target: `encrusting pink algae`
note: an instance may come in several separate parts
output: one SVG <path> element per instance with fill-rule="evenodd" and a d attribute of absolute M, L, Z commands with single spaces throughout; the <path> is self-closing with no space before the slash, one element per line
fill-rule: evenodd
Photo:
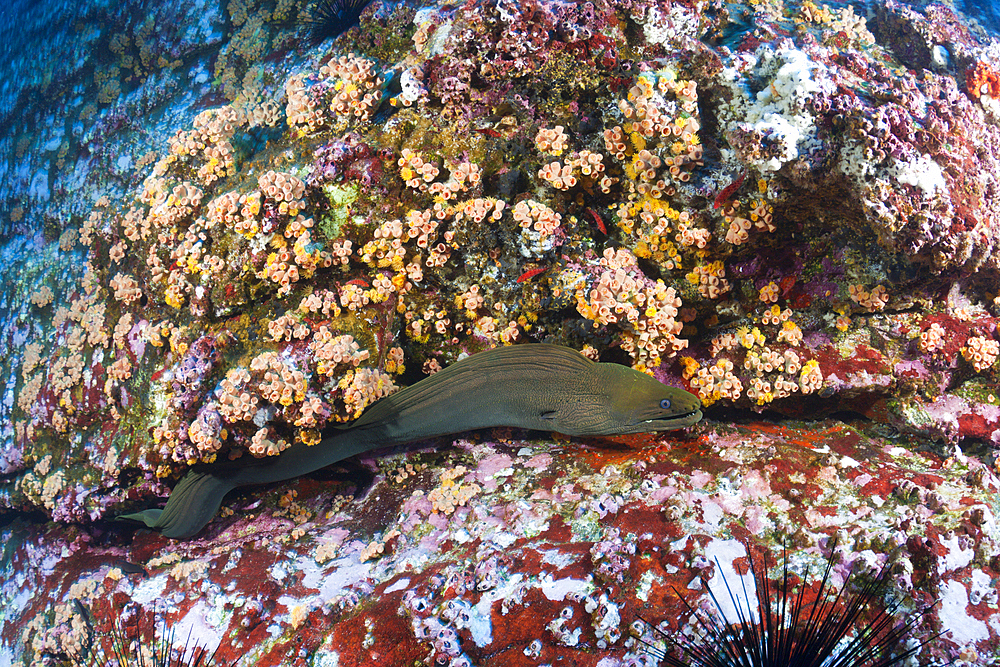
<path fill-rule="evenodd" d="M 42 10 L 18 32 L 29 43 L 0 84 L 0 218 L 3 224 L 0 437 L 0 664 L 63 665 L 120 621 L 145 643 L 169 631 L 216 652 L 216 662 L 259 665 L 648 666 L 659 664 L 651 621 L 694 633 L 685 604 L 711 610 L 704 581 L 746 577 L 750 558 L 775 564 L 786 550 L 796 583 L 832 558 L 836 583 L 890 569 L 885 604 L 900 602 L 897 622 L 931 607 L 911 631 L 912 665 L 988 665 L 1000 660 L 1000 397 L 1000 38 L 990 16 L 958 3 L 658 0 L 472 0 L 462 3 L 373 0 L 339 36 L 310 40 L 314 20 L 338 2 L 184 0 L 166 6 L 93 4 L 60 39 Z M 110 521 L 114 516 L 157 506 L 191 465 L 278 455 L 293 443 L 317 444 L 324 428 L 355 420 L 373 402 L 471 353 L 537 341 L 567 345 L 597 360 L 621 362 L 700 396 L 706 419 L 683 431 L 593 440 L 498 428 L 367 454 L 320 474 L 229 496 L 219 516 L 193 540 L 179 541 Z"/>

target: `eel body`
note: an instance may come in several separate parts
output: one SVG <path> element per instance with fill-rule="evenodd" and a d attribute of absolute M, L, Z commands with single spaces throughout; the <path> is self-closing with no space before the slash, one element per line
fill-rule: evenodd
<path fill-rule="evenodd" d="M 374 403 L 358 419 L 348 424 L 328 427 L 321 442 L 311 447 L 297 442 L 276 457 L 219 462 L 192 468 L 173 490 L 163 510 L 154 509 L 118 518 L 141 522 L 171 538 L 189 538 L 199 532 L 217 512 L 225 495 L 234 488 L 276 482 L 297 477 L 366 451 L 476 429 L 502 426 L 561 432 L 568 435 L 596 436 L 670 430 L 689 426 L 701 420 L 700 401 L 689 392 L 663 384 L 645 374 L 622 365 L 595 362 L 569 348 L 546 344 L 529 344 L 499 348 L 475 354 Z"/>

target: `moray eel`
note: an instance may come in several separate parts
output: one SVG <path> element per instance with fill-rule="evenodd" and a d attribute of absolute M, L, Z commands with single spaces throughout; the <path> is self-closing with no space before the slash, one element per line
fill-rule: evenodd
<path fill-rule="evenodd" d="M 141 522 L 171 538 L 189 538 L 199 532 L 217 512 L 225 495 L 234 488 L 288 480 L 369 450 L 477 429 L 503 426 L 559 432 L 567 435 L 597 436 L 669 430 L 691 426 L 702 418 L 699 399 L 684 390 L 664 385 L 648 375 L 622 365 L 598 363 L 569 348 L 547 344 L 530 344 L 498 348 L 472 355 L 371 405 L 357 420 L 347 424 L 328 427 L 320 444 L 310 447 L 298 442 L 275 457 L 219 462 L 192 468 L 173 490 L 163 510 L 153 509 L 117 518 Z"/>

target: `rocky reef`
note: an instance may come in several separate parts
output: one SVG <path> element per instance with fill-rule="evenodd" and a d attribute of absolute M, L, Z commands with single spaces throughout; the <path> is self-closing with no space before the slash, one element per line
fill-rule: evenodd
<path fill-rule="evenodd" d="M 373 0 L 353 24 L 330 24 L 337 2 L 233 0 L 223 5 L 190 0 L 160 7 L 95 5 L 75 18 L 76 37 L 39 36 L 33 74 L 2 87 L 0 154 L 1 279 L 0 526 L 4 546 L 0 662 L 60 665 L 120 619 L 153 618 L 218 653 L 219 660 L 265 665 L 656 665 L 649 618 L 691 633 L 683 602 L 710 608 L 703 582 L 746 575 L 748 554 L 790 555 L 796 576 L 832 558 L 838 580 L 887 571 L 899 614 L 925 612 L 910 641 L 928 640 L 911 664 L 987 665 L 999 659 L 1000 491 L 1000 38 L 975 9 L 932 3 L 663 0 L 472 0 L 462 3 Z M 156 505 L 191 465 L 277 455 L 293 443 L 316 444 L 323 429 L 353 420 L 378 399 L 478 350 L 533 341 L 566 344 L 595 359 L 627 364 L 701 397 L 706 419 L 683 432 L 597 440 L 505 430 L 456 436 L 361 457 L 337 471 L 236 495 L 198 538 L 182 543 L 109 521 L 116 515 Z"/>

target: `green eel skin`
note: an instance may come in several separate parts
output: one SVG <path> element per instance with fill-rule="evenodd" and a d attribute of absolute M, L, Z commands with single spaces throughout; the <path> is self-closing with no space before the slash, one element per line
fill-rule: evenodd
<path fill-rule="evenodd" d="M 165 508 L 124 515 L 120 519 L 142 522 L 169 538 L 187 539 L 198 533 L 217 512 L 225 495 L 234 488 L 282 481 L 305 474 L 358 454 L 379 448 L 477 429 L 502 426 L 558 432 L 569 435 L 596 436 L 660 431 L 683 428 L 697 423 L 702 417 L 699 398 L 683 390 L 664 385 L 648 375 L 619 364 L 598 363 L 569 348 L 547 344 L 528 344 L 499 348 L 475 354 L 373 404 L 353 423 L 329 427 L 320 443 L 312 447 L 297 443 L 275 457 L 220 462 L 191 469 L 172 491 Z"/>

